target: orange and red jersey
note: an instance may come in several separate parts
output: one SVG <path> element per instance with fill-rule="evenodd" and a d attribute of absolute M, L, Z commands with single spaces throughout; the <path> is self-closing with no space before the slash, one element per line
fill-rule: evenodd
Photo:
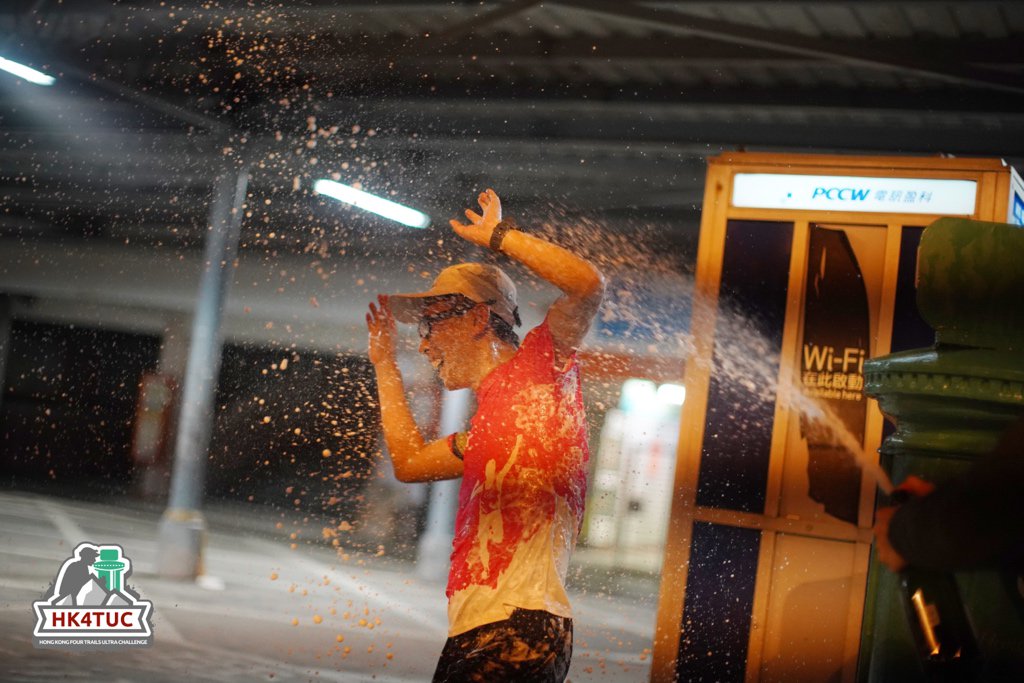
<path fill-rule="evenodd" d="M 449 637 L 484 624 L 506 619 L 516 607 L 572 617 L 564 583 L 568 562 L 581 526 L 586 489 L 586 468 L 589 454 L 578 364 L 574 355 L 562 368 L 555 367 L 555 345 L 547 321 L 528 333 L 515 355 L 484 378 L 477 392 L 477 411 L 471 420 L 468 438 L 457 438 L 464 464 L 447 592 L 449 599 Z"/>

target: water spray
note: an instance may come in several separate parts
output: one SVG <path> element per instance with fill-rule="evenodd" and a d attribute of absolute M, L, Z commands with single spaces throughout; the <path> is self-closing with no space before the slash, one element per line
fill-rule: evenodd
<path fill-rule="evenodd" d="M 890 476 L 845 426 L 837 415 L 825 404 L 803 394 L 798 387 L 793 386 L 790 397 L 790 405 L 800 410 L 810 418 L 824 422 L 828 427 L 830 432 L 844 449 L 850 453 L 862 470 L 868 474 L 883 493 L 890 496 L 893 492 L 894 487 Z"/>

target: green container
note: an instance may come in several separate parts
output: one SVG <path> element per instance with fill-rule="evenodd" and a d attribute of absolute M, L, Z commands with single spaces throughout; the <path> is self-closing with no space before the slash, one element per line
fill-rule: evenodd
<path fill-rule="evenodd" d="M 917 304 L 922 317 L 937 331 L 934 347 L 892 354 L 865 362 L 865 392 L 878 400 L 881 410 L 897 427 L 881 446 L 882 462 L 897 483 L 914 473 L 938 484 L 966 470 L 974 459 L 991 453 L 1003 431 L 1024 412 L 1024 229 L 1010 225 L 946 218 L 935 222 L 923 232 L 918 255 Z M 873 558 L 869 576 L 858 680 L 911 682 L 928 680 L 915 649 L 899 589 L 898 578 Z M 1006 577 L 996 571 L 958 572 L 955 577 L 978 642 L 982 665 L 1024 653 L 1024 620 L 1010 598 Z"/>

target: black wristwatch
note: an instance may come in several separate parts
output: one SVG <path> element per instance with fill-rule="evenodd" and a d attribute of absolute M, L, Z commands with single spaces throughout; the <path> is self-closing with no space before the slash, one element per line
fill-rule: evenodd
<path fill-rule="evenodd" d="M 495 227 L 492 232 L 489 243 L 490 248 L 496 252 L 500 252 L 502 242 L 506 234 L 511 230 L 519 228 L 514 220 L 510 218 L 506 218 L 499 222 Z"/>

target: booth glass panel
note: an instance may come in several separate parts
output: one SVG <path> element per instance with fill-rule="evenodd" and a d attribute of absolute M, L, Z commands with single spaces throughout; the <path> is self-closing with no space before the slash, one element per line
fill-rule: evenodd
<path fill-rule="evenodd" d="M 931 346 L 935 340 L 935 332 L 921 317 L 916 304 L 916 279 L 917 251 L 924 228 L 915 226 L 903 227 L 901 232 L 899 262 L 894 308 L 893 329 L 890 352 L 894 353 L 906 350 Z"/>
<path fill-rule="evenodd" d="M 733 220 L 727 223 L 715 331 L 715 338 L 697 493 L 697 505 L 761 514 L 764 510 L 782 336 L 784 327 L 790 256 L 794 225 L 790 223 Z"/>
<path fill-rule="evenodd" d="M 788 534 L 777 534 L 775 541 L 761 669 L 760 683 L 788 683 L 794 681 L 841 681 L 848 637 L 849 619 L 845 618 L 851 606 L 852 577 L 856 561 L 855 543 L 818 539 Z"/>
<path fill-rule="evenodd" d="M 785 452 L 779 514 L 790 519 L 857 524 L 861 500 L 861 469 L 851 449 L 861 450 L 865 436 L 868 403 L 863 393 L 863 361 L 875 351 L 881 304 L 887 233 L 886 226 L 864 226 L 811 224 L 810 228 L 796 378 L 800 399 L 789 416 Z"/>
<path fill-rule="evenodd" d="M 742 682 L 745 675 L 753 601 L 761 534 L 758 530 L 697 522 L 693 526 L 692 544 L 678 655 L 676 681 L 717 681 L 721 683 Z"/>

